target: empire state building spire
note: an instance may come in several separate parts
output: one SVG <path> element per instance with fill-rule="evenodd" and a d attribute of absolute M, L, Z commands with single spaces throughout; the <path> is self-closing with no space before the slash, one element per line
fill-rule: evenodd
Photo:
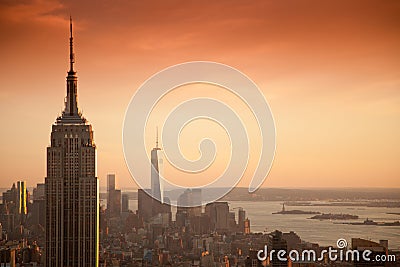
<path fill-rule="evenodd" d="M 73 43 L 72 26 L 72 18 L 70 15 L 70 39 L 69 37 L 70 43 L 70 71 L 68 72 L 74 72 L 73 67 L 74 62 L 75 62 L 73 50 Z"/>
<path fill-rule="evenodd" d="M 75 72 L 73 66 L 75 62 L 75 57 L 73 51 L 73 42 L 72 23 L 72 19 L 70 16 L 70 36 L 69 40 L 70 50 L 70 68 L 68 72 L 67 79 L 67 95 L 65 103 L 65 108 L 63 113 L 63 117 L 80 117 L 77 101 L 77 79 L 76 70 Z"/>

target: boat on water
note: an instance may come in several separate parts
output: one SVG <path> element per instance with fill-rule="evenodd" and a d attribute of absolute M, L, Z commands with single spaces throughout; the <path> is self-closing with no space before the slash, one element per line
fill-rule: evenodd
<path fill-rule="evenodd" d="M 365 222 L 355 222 L 349 223 L 347 224 L 354 225 L 378 225 L 378 223 L 374 221 L 367 218 L 367 219 L 363 221 Z"/>
<path fill-rule="evenodd" d="M 355 225 L 367 225 L 384 226 L 400 226 L 400 222 L 399 221 L 389 222 L 376 222 L 367 218 L 367 219 L 362 222 L 354 222 L 344 223 L 342 224 Z"/>

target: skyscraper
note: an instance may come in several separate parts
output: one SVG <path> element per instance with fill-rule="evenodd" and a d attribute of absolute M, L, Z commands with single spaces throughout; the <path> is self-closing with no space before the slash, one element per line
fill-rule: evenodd
<path fill-rule="evenodd" d="M 172 219 L 171 207 L 169 198 L 163 196 L 163 190 L 162 183 L 159 178 L 162 177 L 163 163 L 163 156 L 161 148 L 159 148 L 158 143 L 158 136 L 157 134 L 156 143 L 156 147 L 151 150 L 151 189 L 138 189 L 138 209 L 139 215 L 142 220 L 146 222 L 153 221 L 153 224 L 158 224 L 160 217 L 167 218 L 168 223 L 170 223 Z M 158 222 L 156 223 L 157 220 L 151 220 L 158 216 Z"/>
<path fill-rule="evenodd" d="M 70 25 L 70 67 L 67 77 L 67 94 L 65 102 L 65 108 L 61 115 L 52 126 L 51 143 L 47 150 L 47 176 L 45 180 L 46 212 L 46 222 L 45 267 L 59 267 L 72 266 L 76 267 L 91 266 L 98 266 L 99 216 L 98 181 L 96 174 L 95 158 L 96 148 L 93 139 L 93 131 L 91 126 L 78 110 L 77 99 L 77 76 L 74 67 L 73 39 L 72 34 L 72 19 Z"/>
<path fill-rule="evenodd" d="M 153 205 L 153 199 L 150 194 L 149 189 L 138 189 L 138 212 L 141 219 L 146 222 L 152 217 L 154 212 Z"/>
<path fill-rule="evenodd" d="M 238 224 L 239 232 L 244 232 L 245 228 L 245 224 L 246 214 L 245 209 L 244 211 L 242 207 L 239 207 L 238 214 Z"/>
<path fill-rule="evenodd" d="M 228 222 L 229 214 L 229 206 L 227 202 L 211 202 L 213 203 L 208 203 L 205 208 L 205 213 L 209 216 L 211 225 L 211 229 L 214 231 L 221 232 L 225 232 L 229 230 L 229 220 Z"/>
<path fill-rule="evenodd" d="M 127 194 L 122 194 L 121 199 L 121 208 L 122 212 L 129 212 L 129 195 Z"/>
<path fill-rule="evenodd" d="M 163 203 L 163 189 L 160 182 L 160 174 L 162 177 L 163 163 L 163 157 L 161 148 L 159 148 L 158 143 L 158 135 L 157 133 L 156 143 L 156 147 L 152 149 L 151 154 L 151 188 L 152 196 L 156 199 Z"/>
<path fill-rule="evenodd" d="M 114 190 L 115 190 L 115 174 L 107 174 L 107 192 Z"/>
<path fill-rule="evenodd" d="M 156 147 L 152 149 L 151 154 L 151 192 L 153 197 L 152 204 L 152 216 L 159 215 L 163 215 L 161 216 L 167 215 L 169 219 L 169 223 L 171 222 L 172 218 L 171 208 L 170 201 L 168 197 L 164 197 L 163 183 L 161 179 L 162 179 L 163 175 L 163 153 L 161 149 L 158 144 L 158 130 L 157 128 L 156 141 Z"/>
<path fill-rule="evenodd" d="M 24 181 L 18 181 L 17 184 L 17 203 L 18 213 L 22 215 L 26 215 L 27 213 L 27 195 L 26 182 Z"/>
<path fill-rule="evenodd" d="M 119 217 L 121 213 L 121 190 L 117 190 L 115 184 L 115 174 L 108 174 L 107 177 L 107 214 L 111 217 Z"/>

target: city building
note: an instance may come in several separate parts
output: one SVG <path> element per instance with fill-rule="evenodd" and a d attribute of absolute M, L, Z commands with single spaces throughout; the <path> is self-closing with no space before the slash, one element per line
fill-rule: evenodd
<path fill-rule="evenodd" d="M 96 176 L 96 147 L 94 143 L 92 127 L 78 110 L 77 91 L 77 76 L 74 67 L 74 61 L 72 27 L 72 19 L 70 25 L 70 67 L 67 77 L 67 95 L 65 101 L 65 108 L 61 115 L 52 126 L 50 145 L 47 149 L 47 175 L 45 179 L 46 217 L 45 267 L 56 267 L 73 266 L 77 267 L 90 266 L 98 266 L 99 242 L 99 213 L 98 180 Z"/>
<path fill-rule="evenodd" d="M 138 213 L 141 219 L 145 222 L 149 222 L 154 225 L 159 224 L 161 216 L 163 218 L 161 221 L 165 221 L 164 219 L 168 217 L 168 224 L 170 224 L 172 219 L 172 215 L 170 201 L 168 197 L 164 197 L 163 191 L 162 184 L 160 180 L 160 174 L 162 177 L 163 165 L 163 157 L 161 148 L 159 148 L 158 143 L 158 136 L 156 142 L 156 147 L 152 149 L 151 154 L 151 189 L 138 189 Z"/>
<path fill-rule="evenodd" d="M 210 218 L 211 230 L 219 232 L 225 232 L 229 231 L 229 207 L 227 202 L 211 202 L 213 203 L 208 203 L 205 208 L 205 212 L 208 217 Z"/>
<path fill-rule="evenodd" d="M 121 214 L 121 190 L 117 189 L 116 190 L 110 191 L 109 194 L 109 198 L 110 200 L 107 207 L 108 215 L 111 217 L 119 217 Z"/>
<path fill-rule="evenodd" d="M 153 197 L 163 203 L 163 190 L 160 181 L 160 173 L 162 176 L 163 166 L 163 157 L 161 148 L 158 145 L 158 132 L 157 134 L 156 143 L 156 147 L 151 150 L 151 192 Z"/>
<path fill-rule="evenodd" d="M 12 186 L 12 187 L 6 191 L 2 193 L 2 200 L 3 204 L 14 203 L 16 203 L 17 194 L 17 190 L 14 182 Z"/>
<path fill-rule="evenodd" d="M 107 192 L 111 191 L 116 189 L 115 184 L 115 174 L 107 174 Z"/>
<path fill-rule="evenodd" d="M 2 205 L 0 207 L 0 222 L 3 228 L 7 234 L 9 238 L 16 238 L 21 237 L 21 233 L 26 221 L 28 210 L 29 193 L 26 187 L 26 181 L 17 181 L 17 185 L 13 184 L 11 188 L 3 193 Z"/>
<path fill-rule="evenodd" d="M 150 195 L 150 192 L 146 192 L 146 189 L 138 189 L 138 212 L 139 216 L 143 221 L 147 221 L 151 218 L 153 214 L 152 207 L 152 203 L 153 199 Z"/>
<path fill-rule="evenodd" d="M 288 251 L 295 250 L 295 249 L 300 250 L 301 248 L 302 241 L 299 235 L 294 232 L 295 231 L 291 231 L 287 233 L 282 233 L 282 237 L 287 243 L 287 247 Z"/>
<path fill-rule="evenodd" d="M 115 178 L 115 174 L 108 174 L 107 177 L 107 214 L 111 217 L 119 217 L 121 213 L 121 190 L 117 190 L 115 184 L 116 179 Z"/>
<path fill-rule="evenodd" d="M 30 219 L 29 223 L 33 225 L 39 225 L 42 227 L 40 228 L 45 227 L 46 214 L 46 210 L 45 189 L 45 184 L 37 184 L 37 187 L 33 189 L 32 199 L 32 203 L 30 203 L 29 207 Z"/>
<path fill-rule="evenodd" d="M 377 257 L 381 258 L 384 256 L 385 258 L 388 254 L 388 240 L 380 240 L 379 243 L 373 241 L 360 238 L 352 238 L 351 241 L 351 247 L 353 250 L 357 250 L 359 251 L 359 255 L 363 255 L 364 251 L 368 250 L 372 252 L 367 255 L 371 259 L 377 259 Z M 355 267 L 368 266 L 376 266 L 374 267 L 383 266 L 389 266 L 382 262 L 374 262 L 368 261 L 362 257 L 359 257 L 359 260 L 353 262 Z M 390 262 L 387 263 L 390 264 Z"/>
<path fill-rule="evenodd" d="M 282 232 L 276 230 L 270 234 L 270 242 L 269 247 L 274 250 L 277 251 L 286 251 L 285 255 L 287 255 L 287 242 L 283 237 L 283 236 Z M 271 263 L 271 266 L 276 267 L 281 267 L 288 266 L 288 260 L 282 261 L 278 258 L 277 254 L 272 254 L 272 258 L 269 259 Z"/>
<path fill-rule="evenodd" d="M 128 212 L 129 210 L 129 195 L 127 194 L 122 194 L 122 202 L 121 206 L 122 212 Z"/>
<path fill-rule="evenodd" d="M 36 188 L 33 189 L 32 198 L 33 200 L 38 199 L 44 199 L 45 197 L 45 184 L 43 183 L 38 183 L 36 187 Z"/>
<path fill-rule="evenodd" d="M 28 192 L 26 186 L 26 182 L 24 181 L 17 181 L 17 187 L 14 182 L 12 186 L 9 190 L 3 192 L 3 204 L 8 204 L 13 205 L 13 210 L 15 206 L 15 213 L 18 214 L 26 215 L 27 214 Z"/>
<path fill-rule="evenodd" d="M 18 181 L 17 184 L 17 203 L 18 213 L 22 215 L 26 215 L 27 213 L 27 193 L 26 182 L 24 181 Z"/>
<path fill-rule="evenodd" d="M 177 202 L 177 213 L 188 213 L 189 216 L 200 216 L 202 211 L 201 200 L 201 189 L 187 189 L 178 197 Z"/>
<path fill-rule="evenodd" d="M 245 230 L 245 224 L 246 214 L 245 210 L 241 207 L 239 207 L 238 212 L 238 224 L 239 232 L 243 232 L 244 234 Z"/>
<path fill-rule="evenodd" d="M 249 234 L 251 233 L 250 222 L 250 221 L 247 217 L 244 222 L 244 232 L 245 234 Z"/>
<path fill-rule="evenodd" d="M 1 216 L 0 218 L 2 226 L 2 228 L 5 232 L 8 235 L 13 233 L 15 228 L 18 223 L 16 221 L 16 208 L 17 190 L 14 182 L 12 186 L 12 187 L 6 191 L 2 194 Z"/>

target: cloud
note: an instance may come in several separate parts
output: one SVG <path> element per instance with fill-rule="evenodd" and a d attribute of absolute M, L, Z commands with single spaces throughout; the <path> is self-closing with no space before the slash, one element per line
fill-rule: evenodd
<path fill-rule="evenodd" d="M 1 9 L 0 14 L 0 18 L 4 21 L 10 23 L 35 23 L 56 24 L 61 25 L 66 20 L 59 16 L 55 15 L 55 12 L 64 9 L 64 5 L 58 1 L 40 0 L 34 0 L 32 1 L 4 1 L 0 3 Z"/>

